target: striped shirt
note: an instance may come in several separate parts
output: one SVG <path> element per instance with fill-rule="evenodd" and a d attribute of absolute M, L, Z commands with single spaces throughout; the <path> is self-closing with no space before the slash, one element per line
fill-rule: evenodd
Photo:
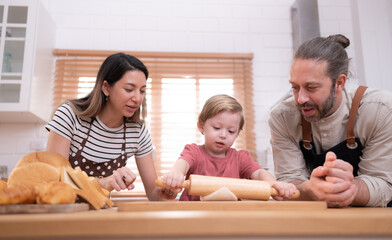
<path fill-rule="evenodd" d="M 124 125 L 114 128 L 107 127 L 97 116 L 91 127 L 91 131 L 84 148 L 83 147 L 82 156 L 91 161 L 94 161 L 99 163 L 109 161 L 118 157 L 121 153 L 121 149 L 123 141 Z M 49 132 L 51 130 L 71 141 L 70 154 L 75 154 L 82 143 L 83 139 L 87 138 L 87 133 L 91 124 L 91 118 L 81 118 L 76 115 L 69 104 L 63 104 L 56 111 L 52 120 L 46 125 L 46 128 Z M 141 157 L 153 152 L 153 147 L 149 131 L 144 125 L 136 123 L 126 123 L 126 149 L 127 157 L 132 157 L 130 156 Z"/>

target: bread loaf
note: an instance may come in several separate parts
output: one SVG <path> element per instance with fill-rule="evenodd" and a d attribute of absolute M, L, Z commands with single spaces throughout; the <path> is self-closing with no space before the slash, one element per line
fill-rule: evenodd
<path fill-rule="evenodd" d="M 4 181 L 0 179 L 0 191 L 6 188 L 7 188 L 7 182 Z"/>
<path fill-rule="evenodd" d="M 67 204 L 74 203 L 76 200 L 77 196 L 75 191 L 69 184 L 62 182 L 51 182 L 46 185 L 45 185 L 38 189 L 37 199 L 37 203 L 42 204 Z"/>
<path fill-rule="evenodd" d="M 2 184 L 5 189 L 0 192 L 0 204 L 30 203 L 61 204 L 73 203 L 77 200 L 77 195 L 88 202 L 96 209 L 107 207 L 111 207 L 115 204 L 110 200 L 108 191 L 101 188 L 95 178 L 89 177 L 79 168 L 73 169 L 67 159 L 56 153 L 48 152 L 33 152 L 25 156 L 19 160 L 15 167 L 11 172 L 7 183 Z M 19 187 L 25 185 L 30 187 Z"/>
<path fill-rule="evenodd" d="M 48 164 L 41 162 L 33 162 L 13 169 L 8 179 L 8 185 L 10 186 L 18 184 L 31 184 L 37 187 L 47 184 L 53 181 L 60 181 L 60 170 Z"/>
<path fill-rule="evenodd" d="M 34 186 L 30 184 L 16 184 L 12 185 L 7 187 L 7 188 L 0 191 L 0 205 L 13 204 L 28 204 L 35 203 L 36 197 L 36 192 Z"/>
<path fill-rule="evenodd" d="M 20 167 L 33 162 L 42 162 L 53 166 L 57 168 L 71 166 L 68 160 L 61 155 L 57 153 L 45 151 L 42 151 L 38 152 L 33 152 L 26 155 L 19 160 L 15 167 L 16 168 Z"/>

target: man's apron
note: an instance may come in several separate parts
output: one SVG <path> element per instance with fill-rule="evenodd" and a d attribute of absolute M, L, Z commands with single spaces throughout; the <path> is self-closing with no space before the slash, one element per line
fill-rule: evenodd
<path fill-rule="evenodd" d="M 357 114 L 359 105 L 363 95 L 367 87 L 363 86 L 359 86 L 355 94 L 350 111 L 349 116 L 347 127 L 347 136 L 345 140 L 318 155 L 314 144 L 311 140 L 311 124 L 302 117 L 302 139 L 299 143 L 302 152 L 304 157 L 307 169 L 311 172 L 316 168 L 324 164 L 327 152 L 331 151 L 335 153 L 338 159 L 341 159 L 349 163 L 353 166 L 353 175 L 358 177 L 358 167 L 362 153 L 363 147 L 358 137 L 355 137 L 354 132 L 354 127 L 355 121 Z M 388 203 L 388 207 L 392 207 L 392 201 Z"/>

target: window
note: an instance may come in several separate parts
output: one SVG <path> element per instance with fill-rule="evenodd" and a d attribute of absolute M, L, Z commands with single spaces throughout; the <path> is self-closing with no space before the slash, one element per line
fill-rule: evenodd
<path fill-rule="evenodd" d="M 245 116 L 245 126 L 236 141 L 234 147 L 248 150 L 256 160 L 254 125 L 254 113 L 252 100 L 253 96 L 252 77 L 252 54 L 175 53 L 125 52 L 137 57 L 144 62 L 149 71 L 149 78 L 147 82 L 147 113 L 146 124 L 150 131 L 155 149 L 154 156 L 158 176 L 164 174 L 178 158 L 185 145 L 189 143 L 203 144 L 203 139 L 197 128 L 197 117 L 206 100 L 214 94 L 227 94 L 236 98 L 243 105 Z M 81 97 L 88 93 L 94 85 L 96 75 L 101 64 L 108 55 L 115 53 L 106 51 L 60 50 L 58 49 L 54 51 L 57 57 L 54 87 L 54 111 L 64 100 Z M 137 173 L 136 163 L 130 159 L 127 165 Z"/>

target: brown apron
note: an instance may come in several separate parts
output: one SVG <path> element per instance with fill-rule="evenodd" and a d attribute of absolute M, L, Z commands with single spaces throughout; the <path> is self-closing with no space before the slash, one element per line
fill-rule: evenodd
<path fill-rule="evenodd" d="M 360 156 L 362 156 L 362 151 L 363 147 L 358 137 L 357 139 L 354 134 L 354 125 L 357 114 L 358 108 L 363 95 L 367 87 L 359 86 L 355 94 L 350 111 L 349 116 L 347 127 L 347 136 L 346 140 L 336 145 L 320 154 L 317 154 L 315 146 L 311 139 L 311 124 L 302 117 L 302 136 L 303 140 L 299 144 L 304 157 L 307 168 L 311 174 L 314 168 L 324 165 L 326 153 L 330 151 L 334 152 L 337 156 L 337 158 L 341 159 L 349 163 L 353 166 L 353 175 L 357 177 L 359 168 L 358 165 L 360 161 Z"/>
<path fill-rule="evenodd" d="M 82 152 L 85 145 L 90 134 L 91 128 L 95 119 L 93 116 L 90 123 L 90 127 L 88 131 L 85 139 L 83 139 L 81 146 L 78 148 L 77 152 L 69 155 L 69 161 L 73 168 L 80 167 L 84 171 L 90 176 L 99 177 L 106 177 L 112 175 L 115 170 L 122 167 L 126 165 L 127 159 L 127 154 L 125 150 L 126 142 L 126 124 L 124 118 L 124 130 L 122 148 L 120 156 L 112 160 L 100 163 L 94 162 L 96 161 L 91 161 L 82 156 Z"/>

